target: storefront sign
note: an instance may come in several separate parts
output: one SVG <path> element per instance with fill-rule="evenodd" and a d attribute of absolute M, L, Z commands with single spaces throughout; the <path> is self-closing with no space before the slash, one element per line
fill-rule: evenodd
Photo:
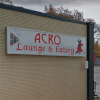
<path fill-rule="evenodd" d="M 73 36 L 61 34 L 47 32 L 32 30 L 17 28 L 11 27 L 7 27 L 7 54 L 17 54 L 34 55 L 43 55 L 60 56 L 75 56 L 86 57 L 86 37 Z"/>

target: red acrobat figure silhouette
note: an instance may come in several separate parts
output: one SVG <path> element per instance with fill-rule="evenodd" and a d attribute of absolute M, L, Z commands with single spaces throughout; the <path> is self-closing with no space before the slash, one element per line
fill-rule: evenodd
<path fill-rule="evenodd" d="M 82 49 L 82 48 L 80 47 L 84 45 L 80 42 L 82 41 L 78 39 L 78 47 L 76 53 L 76 54 L 79 53 L 80 54 L 82 52 L 85 54 Z"/>

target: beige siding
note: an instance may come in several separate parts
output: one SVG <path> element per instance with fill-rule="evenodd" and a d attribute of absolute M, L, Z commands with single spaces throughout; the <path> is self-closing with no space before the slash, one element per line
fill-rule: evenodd
<path fill-rule="evenodd" d="M 85 64 L 86 58 L 84 57 L 71 57 L 51 56 L 42 56 L 26 55 L 6 55 L 5 52 L 5 38 L 6 28 L 7 26 L 23 28 L 36 30 L 50 32 L 63 34 L 81 36 L 86 37 L 87 30 L 87 26 L 82 24 L 78 24 L 70 22 L 66 22 L 48 18 L 29 14 L 9 10 L 0 8 L 0 100 L 86 100 L 86 73 Z"/>

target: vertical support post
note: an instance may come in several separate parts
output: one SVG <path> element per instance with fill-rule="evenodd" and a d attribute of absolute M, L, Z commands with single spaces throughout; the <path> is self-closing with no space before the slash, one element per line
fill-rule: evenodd
<path fill-rule="evenodd" d="M 89 68 L 87 70 L 87 100 L 94 100 L 94 23 L 89 22 L 88 24 L 87 22 L 87 61 L 89 61 Z"/>

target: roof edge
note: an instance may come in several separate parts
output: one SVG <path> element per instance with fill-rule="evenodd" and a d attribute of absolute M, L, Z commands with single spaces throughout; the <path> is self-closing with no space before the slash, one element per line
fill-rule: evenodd
<path fill-rule="evenodd" d="M 87 24 L 87 22 L 84 22 L 76 20 L 65 18 L 53 15 L 52 15 L 45 13 L 40 12 L 28 9 L 20 7 L 18 7 L 10 5 L 0 3 L 0 8 L 11 10 L 21 12 L 35 15 L 49 18 L 58 20 L 70 22 L 82 24 Z"/>

